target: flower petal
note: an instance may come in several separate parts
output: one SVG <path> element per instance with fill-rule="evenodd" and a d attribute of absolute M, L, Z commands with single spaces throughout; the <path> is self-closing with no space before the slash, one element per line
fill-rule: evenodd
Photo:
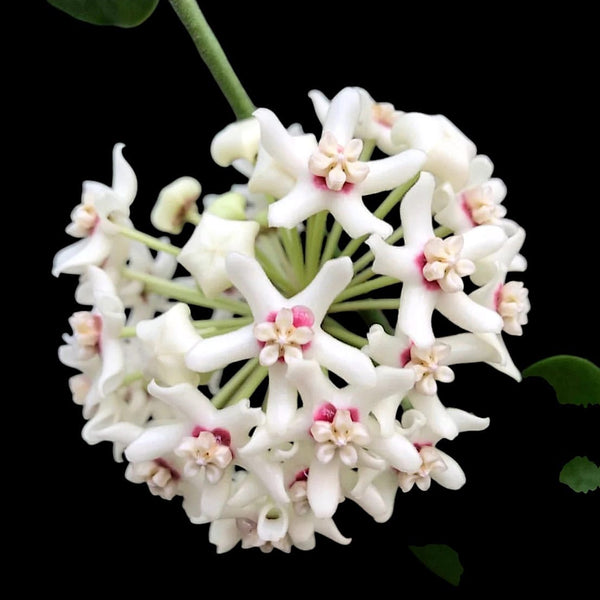
<path fill-rule="evenodd" d="M 419 150 L 413 149 L 408 149 L 388 157 L 375 160 L 368 161 L 369 172 L 366 178 L 360 186 L 360 193 L 363 195 L 368 195 L 388 190 L 392 190 L 397 187 L 407 182 L 416 175 L 417 175 L 425 163 L 427 157 L 425 153 Z"/>
<path fill-rule="evenodd" d="M 126 448 L 125 453 L 126 458 L 131 462 L 138 462 L 157 459 L 166 454 L 170 453 L 179 443 L 184 435 L 186 435 L 188 427 L 185 423 L 178 422 L 170 424 L 153 426 L 148 428 Z"/>
<path fill-rule="evenodd" d="M 504 323 L 502 317 L 495 311 L 485 307 L 472 300 L 465 292 L 456 292 L 449 294 L 439 294 L 437 299 L 436 308 L 447 318 L 456 325 L 470 332 L 491 332 L 498 333 L 502 330 Z"/>
<path fill-rule="evenodd" d="M 435 237 L 432 225 L 432 212 L 431 208 L 435 183 L 435 178 L 429 172 L 421 172 L 418 180 L 410 190 L 405 195 L 400 205 L 400 215 L 404 233 L 405 245 L 418 248 L 424 246 L 426 242 Z"/>
<path fill-rule="evenodd" d="M 433 345 L 435 338 L 431 322 L 434 309 L 439 305 L 440 298 L 447 295 L 436 291 L 428 290 L 424 285 L 405 282 L 402 287 L 396 330 L 406 335 L 418 346 L 427 347 Z"/>
<path fill-rule="evenodd" d="M 336 456 L 330 462 L 323 463 L 316 459 L 313 459 L 309 468 L 309 473 L 307 481 L 307 497 L 314 514 L 318 518 L 323 519 L 331 517 L 336 512 L 341 496 L 341 487 L 339 477 L 339 471 L 340 465 Z"/>
<path fill-rule="evenodd" d="M 330 204 L 328 207 L 331 213 L 350 237 L 356 238 L 373 233 L 379 235 L 384 239 L 390 236 L 393 232 L 393 227 L 385 221 L 377 217 L 367 209 L 359 192 L 354 188 L 336 202 Z"/>

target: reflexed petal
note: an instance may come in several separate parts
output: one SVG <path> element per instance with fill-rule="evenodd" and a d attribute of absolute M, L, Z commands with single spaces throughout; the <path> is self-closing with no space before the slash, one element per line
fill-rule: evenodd
<path fill-rule="evenodd" d="M 420 284 L 422 280 L 422 275 L 416 264 L 417 253 L 410 249 L 405 247 L 398 247 L 388 244 L 378 235 L 372 235 L 364 242 L 369 246 L 375 257 L 372 268 L 375 273 L 395 277 L 400 281 Z"/>
<path fill-rule="evenodd" d="M 440 338 L 436 342 L 448 344 L 450 352 L 443 362 L 448 365 L 470 363 L 484 361 L 500 362 L 502 358 L 498 349 L 484 337 L 468 333 L 463 333 Z"/>
<path fill-rule="evenodd" d="M 419 150 L 409 149 L 385 158 L 368 161 L 369 172 L 366 178 L 360 185 L 360 193 L 363 195 L 368 195 L 388 190 L 392 190 L 405 183 L 418 174 L 425 163 L 426 158 L 426 154 Z"/>
<path fill-rule="evenodd" d="M 415 446 L 402 434 L 397 433 L 388 437 L 374 436 L 370 445 L 371 450 L 386 460 L 393 467 L 398 470 L 410 472 L 416 471 L 421 465 L 421 458 Z"/>
<path fill-rule="evenodd" d="M 390 335 L 385 332 L 382 326 L 377 323 L 371 326 L 367 336 L 369 343 L 361 349 L 376 362 L 391 367 L 400 367 L 403 363 L 403 353 L 409 349 L 410 342 L 406 336 L 400 332 L 396 335 Z"/>
<path fill-rule="evenodd" d="M 498 250 L 506 241 L 507 237 L 501 227 L 494 225 L 479 225 L 462 234 L 464 245 L 460 256 L 476 261 L 489 255 Z"/>
<path fill-rule="evenodd" d="M 286 377 L 287 367 L 280 363 L 276 363 L 269 369 L 269 382 L 266 411 L 266 418 L 267 426 L 271 431 L 279 433 L 284 432 L 295 415 L 298 404 L 298 393 L 296 387 L 292 385 Z M 301 360 L 296 362 L 305 362 Z"/>
<path fill-rule="evenodd" d="M 206 483 L 204 484 L 200 500 L 201 510 L 202 514 L 206 520 L 212 521 L 218 518 L 222 513 L 223 509 L 226 504 L 230 492 L 231 484 L 231 470 L 227 469 L 216 483 Z"/>
<path fill-rule="evenodd" d="M 322 366 L 332 371 L 349 383 L 365 386 L 375 386 L 376 380 L 375 368 L 370 358 L 356 348 L 342 342 L 323 331 L 319 330 L 315 335 L 309 350 L 305 354 L 309 353 L 310 357 L 314 357 Z"/>
<path fill-rule="evenodd" d="M 88 265 L 100 265 L 107 257 L 110 253 L 112 245 L 112 239 L 100 231 L 98 231 L 89 237 L 80 240 L 58 251 L 54 257 L 53 262 L 52 274 L 57 277 L 60 273 L 71 274 L 80 274 L 84 272 Z"/>
<path fill-rule="evenodd" d="M 268 222 L 271 227 L 277 227 L 292 228 L 303 222 L 310 216 L 324 210 L 328 210 L 329 205 L 326 201 L 328 194 L 316 188 L 311 181 L 309 181 L 299 183 L 285 196 L 269 205 L 268 210 Z"/>
<path fill-rule="evenodd" d="M 434 309 L 438 306 L 440 299 L 447 295 L 436 291 L 429 290 L 420 284 L 404 283 L 402 287 L 396 330 L 406 335 L 418 346 L 426 347 L 433 345 L 435 338 L 431 322 Z"/>
<path fill-rule="evenodd" d="M 330 101 L 320 90 L 314 90 L 309 91 L 308 95 L 313 104 L 314 109 L 317 117 L 319 121 L 323 124 L 326 118 L 328 109 L 329 109 Z"/>
<path fill-rule="evenodd" d="M 451 407 L 447 409 L 448 413 L 456 424 L 460 432 L 469 431 L 480 431 L 484 430 L 489 426 L 490 420 L 489 418 L 483 418 L 463 410 Z"/>
<path fill-rule="evenodd" d="M 332 517 L 336 510 L 340 500 L 341 493 L 341 489 L 339 477 L 339 461 L 335 458 L 327 463 L 323 463 L 315 459 L 311 463 L 309 469 L 309 474 L 307 482 L 307 496 L 311 507 L 316 517 L 322 519 Z"/>
<path fill-rule="evenodd" d="M 186 417 L 186 419 L 196 425 L 202 425 L 207 428 L 211 426 L 214 422 L 217 410 L 208 398 L 195 386 L 189 383 L 180 383 L 176 385 L 168 386 L 160 386 L 155 381 L 151 381 L 148 386 L 148 392 L 153 396 L 161 400 L 173 408 Z"/>
<path fill-rule="evenodd" d="M 458 427 L 448 413 L 446 408 L 439 399 L 437 395 L 425 395 L 413 391 L 409 393 L 409 399 L 413 407 L 427 418 L 427 426 L 434 432 L 442 438 L 453 439 L 458 435 Z"/>
<path fill-rule="evenodd" d="M 480 305 L 463 292 L 457 292 L 450 294 L 439 294 L 437 299 L 436 308 L 447 318 L 456 325 L 463 329 L 472 332 L 493 332 L 498 333 L 502 330 L 504 323 L 502 317 L 495 311 Z"/>
<path fill-rule="evenodd" d="M 237 527 L 236 519 L 220 519 L 211 523 L 209 529 L 209 542 L 216 546 L 216 553 L 221 554 L 227 552 L 234 548 L 241 539 L 240 533 Z"/>
<path fill-rule="evenodd" d="M 400 205 L 400 214 L 403 227 L 405 244 L 411 248 L 416 248 L 416 252 L 435 236 L 432 225 L 432 213 L 431 209 L 433 194 L 435 186 L 435 179 L 429 172 L 421 172 L 418 180 L 410 190 L 405 195 Z"/>
<path fill-rule="evenodd" d="M 306 162 L 302 153 L 298 152 L 298 147 L 293 137 L 285 128 L 274 113 L 270 110 L 265 108 L 259 108 L 253 113 L 260 125 L 260 143 L 270 155 L 288 171 L 291 175 L 296 176 L 306 169 Z"/>
<path fill-rule="evenodd" d="M 340 91 L 337 95 L 332 98 L 322 130 L 331 132 L 341 146 L 345 146 L 350 140 L 358 119 L 360 108 L 360 97 L 356 89 L 350 87 L 346 87 Z"/>
<path fill-rule="evenodd" d="M 374 233 L 385 239 L 393 233 L 393 227 L 385 221 L 374 216 L 364 204 L 360 195 L 354 190 L 345 194 L 345 197 L 338 202 L 329 205 L 329 210 L 350 237 L 355 238 L 365 235 Z"/>
<path fill-rule="evenodd" d="M 188 427 L 185 423 L 177 423 L 149 427 L 125 449 L 125 457 L 131 462 L 138 462 L 157 459 L 173 450 L 180 442 L 184 435 L 186 435 Z"/>
<path fill-rule="evenodd" d="M 488 156 L 479 154 L 475 156 L 471 161 L 469 169 L 470 170 L 468 183 L 469 187 L 489 183 L 489 180 L 492 175 L 494 167 L 492 162 Z"/>
<path fill-rule="evenodd" d="M 98 388 L 102 396 L 106 396 L 117 389 L 122 383 L 125 373 L 125 357 L 121 339 L 109 339 L 103 340 L 102 353 L 102 370 L 98 382 Z"/>
<path fill-rule="evenodd" d="M 211 156 L 218 165 L 223 167 L 230 166 L 236 159 L 243 158 L 254 163 L 258 149 L 260 138 L 260 125 L 256 118 L 251 117 L 230 124 L 218 133 L 212 140 L 210 148 Z"/>
<path fill-rule="evenodd" d="M 185 355 L 185 362 L 187 367 L 198 372 L 207 373 L 223 368 L 231 363 L 257 356 L 260 349 L 253 332 L 254 325 L 250 324 L 235 331 L 201 340 Z"/>
<path fill-rule="evenodd" d="M 439 453 L 447 468 L 443 471 L 433 470 L 430 475 L 433 480 L 447 489 L 456 490 L 461 488 L 465 484 L 466 480 L 464 472 L 458 463 L 451 457 L 445 453 L 438 450 Z"/>
<path fill-rule="evenodd" d="M 321 323 L 329 307 L 337 295 L 345 289 L 353 276 L 352 260 L 348 257 L 340 257 L 326 262 L 306 288 L 293 297 L 294 304 L 309 307 L 313 314 L 316 325 Z"/>
<path fill-rule="evenodd" d="M 125 146 L 121 143 L 117 143 L 113 148 L 113 174 L 112 187 L 114 191 L 122 200 L 123 204 L 122 208 L 125 209 L 131 204 L 135 197 L 137 192 L 137 178 L 132 168 L 123 156 L 122 151 Z"/>

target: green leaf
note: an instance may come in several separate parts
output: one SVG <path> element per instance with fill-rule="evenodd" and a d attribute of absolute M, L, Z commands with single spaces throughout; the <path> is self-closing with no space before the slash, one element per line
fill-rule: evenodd
<path fill-rule="evenodd" d="M 537 376 L 545 379 L 553 388 L 556 393 L 558 401 L 562 404 L 573 404 L 585 406 L 589 404 L 600 404 L 600 368 L 590 361 L 581 357 L 569 355 L 556 355 L 540 360 L 523 370 L 523 377 Z"/>
<path fill-rule="evenodd" d="M 409 546 L 409 548 L 416 557 L 428 568 L 434 573 L 454 586 L 458 586 L 464 569 L 461 564 L 457 552 L 448 546 L 443 544 L 428 544 L 423 546 Z"/>
<path fill-rule="evenodd" d="M 559 477 L 559 481 L 567 485 L 576 492 L 581 492 L 585 493 L 596 490 L 600 487 L 600 467 L 591 461 L 586 457 L 578 456 L 567 463 L 562 469 Z"/>
<path fill-rule="evenodd" d="M 79 20 L 96 25 L 108 25 L 129 28 L 139 25 L 150 16 L 158 4 L 159 0 L 47 0 L 49 4 L 61 10 Z"/>

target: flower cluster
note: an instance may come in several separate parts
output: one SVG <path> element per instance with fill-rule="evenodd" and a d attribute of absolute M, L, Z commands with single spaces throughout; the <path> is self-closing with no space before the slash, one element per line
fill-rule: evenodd
<path fill-rule="evenodd" d="M 461 432 L 485 430 L 490 420 L 442 402 L 443 388 L 455 378 L 452 365 L 483 362 L 517 380 L 521 378 L 505 344 L 505 335 L 521 335 L 530 308 L 525 285 L 513 275 L 527 269 L 521 250 L 526 232 L 506 216 L 504 183 L 493 175 L 493 163 L 445 116 L 399 111 L 392 104 L 375 101 L 364 88 L 346 87 L 330 99 L 317 90 L 309 93 L 321 131 L 317 137 L 296 123 L 286 127 L 269 108 L 257 108 L 251 117 L 233 122 L 214 137 L 210 150 L 214 161 L 248 180 L 202 198 L 202 186 L 194 177 L 182 177 L 162 189 L 149 216 L 161 238 L 137 230 L 130 219 L 130 207 L 137 194 L 137 178 L 118 143 L 113 150 L 113 185 L 87 181 L 66 231 L 78 241 L 56 252 L 52 273 L 77 275 L 76 301 L 82 307 L 72 315 L 59 352 L 60 361 L 77 372 L 68 380 L 74 401 L 83 407 L 83 437 L 89 444 L 112 442 L 116 461 L 126 463 L 125 477 L 167 500 L 179 497 L 190 522 L 209 525 L 209 539 L 221 553 L 240 545 L 269 550 L 312 549 L 318 533 L 344 545 L 350 542 L 333 521 L 341 502 L 353 501 L 378 523 L 391 518 L 398 494 L 430 489 L 432 482 L 454 491 L 465 484 L 465 473 L 446 448 Z"/>

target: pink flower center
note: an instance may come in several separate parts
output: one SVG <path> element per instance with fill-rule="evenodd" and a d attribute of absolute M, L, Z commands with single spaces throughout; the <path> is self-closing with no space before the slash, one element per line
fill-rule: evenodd
<path fill-rule="evenodd" d="M 317 408 L 313 416 L 314 421 L 322 421 L 333 422 L 336 413 L 338 409 L 334 405 L 330 403 L 326 403 Z M 359 422 L 359 414 L 358 409 L 353 407 L 347 409 L 353 422 Z"/>

